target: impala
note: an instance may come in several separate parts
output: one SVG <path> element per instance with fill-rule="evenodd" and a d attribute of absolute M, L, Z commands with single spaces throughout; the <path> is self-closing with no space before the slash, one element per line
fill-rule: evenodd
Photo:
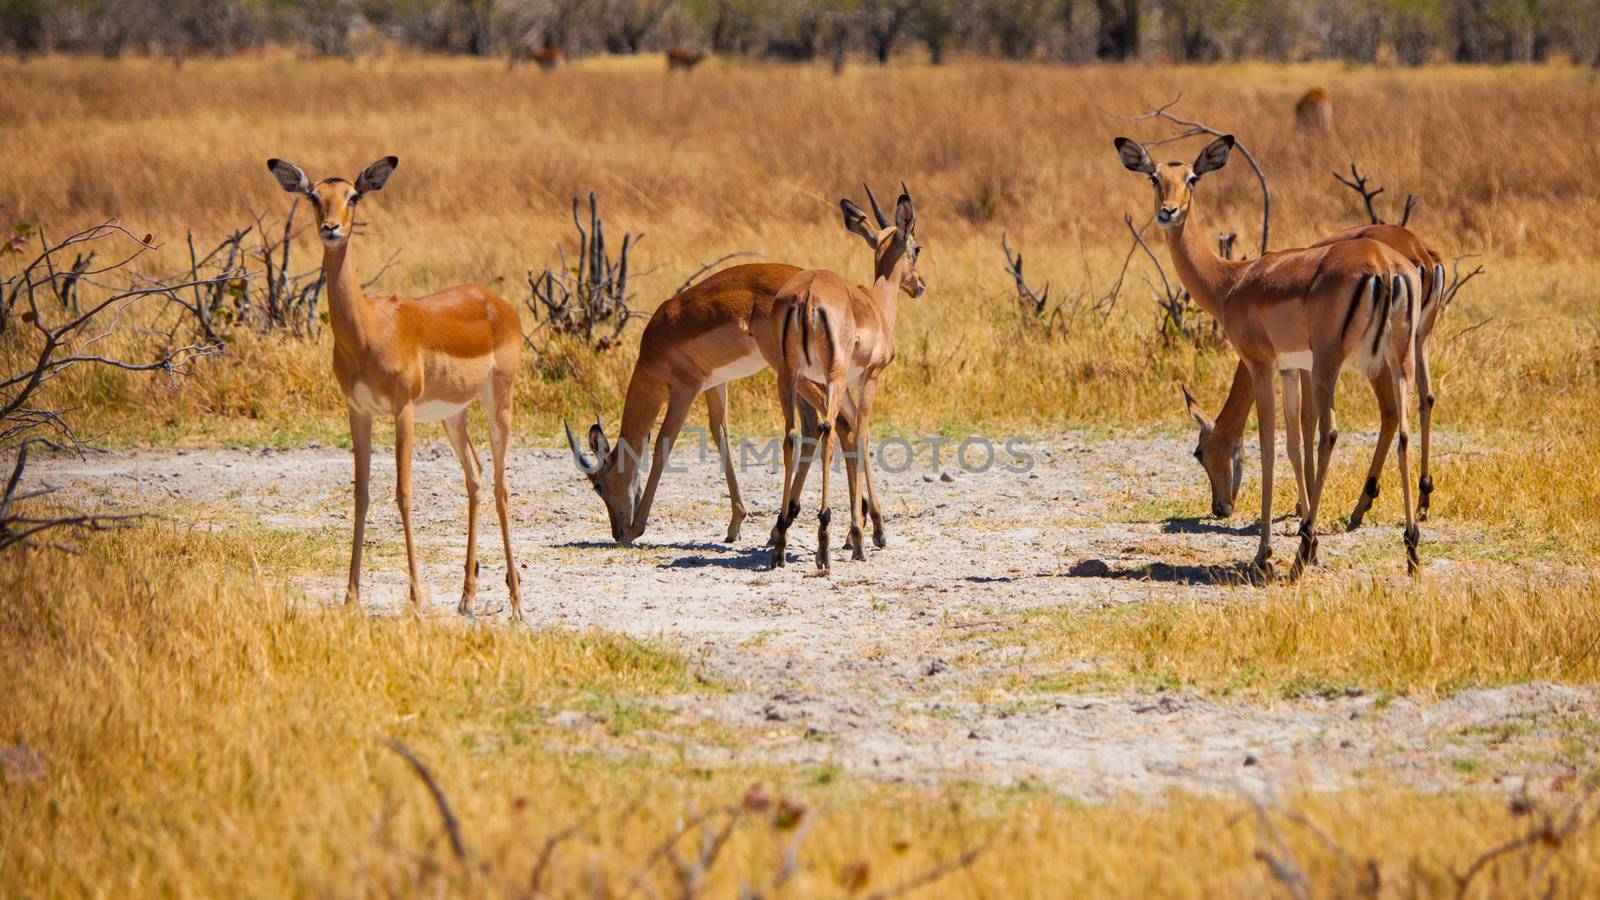
<path fill-rule="evenodd" d="M 696 396 L 705 395 L 711 432 L 717 444 L 730 496 L 731 513 L 725 541 L 737 541 L 745 514 L 725 423 L 726 383 L 762 372 L 778 358 L 778 329 L 773 321 L 773 301 L 780 288 L 801 270 L 791 265 L 767 263 L 740 265 L 715 273 L 666 301 L 654 312 L 641 337 L 639 356 L 627 388 L 617 444 L 611 445 L 599 420 L 587 432 L 589 454 L 585 453 L 568 425 L 566 432 L 573 459 L 606 507 L 613 539 L 626 547 L 643 534 L 665 464 Z M 667 410 L 657 434 L 647 484 L 640 486 L 645 447 L 664 406 Z M 809 402 L 800 410 L 806 435 L 816 434 L 814 408 Z M 875 503 L 870 508 L 879 547 L 885 543 L 881 514 Z M 843 436 L 851 433 L 848 418 L 842 415 L 836 424 Z"/>
<path fill-rule="evenodd" d="M 1176 161 L 1157 166 L 1143 147 L 1124 137 L 1114 141 L 1124 166 L 1149 178 L 1155 193 L 1157 225 L 1164 231 L 1179 279 L 1202 308 L 1216 318 L 1250 374 L 1260 431 L 1262 478 L 1260 543 L 1253 567 L 1265 575 L 1271 554 L 1271 513 L 1274 454 L 1275 375 L 1282 381 L 1289 457 L 1303 496 L 1309 498 L 1299 530 L 1301 541 L 1290 575 L 1296 577 L 1315 556 L 1317 508 L 1338 434 L 1333 425 L 1334 385 L 1342 368 L 1355 368 L 1375 383 L 1388 370 L 1399 418 L 1398 466 L 1401 472 L 1408 571 L 1417 572 L 1419 535 L 1413 515 L 1409 481 L 1406 405 L 1420 313 L 1416 271 L 1405 257 L 1384 243 L 1364 238 L 1302 249 L 1274 252 L 1250 261 L 1223 260 L 1210 248 L 1194 218 L 1193 203 L 1198 179 L 1225 166 L 1235 140 L 1226 134 L 1207 145 L 1191 166 Z M 1302 399 L 1311 406 L 1306 414 L 1319 424 L 1316 473 L 1308 472 L 1300 448 L 1299 409 Z M 1299 371 L 1310 371 L 1310 390 L 1301 398 Z"/>
<path fill-rule="evenodd" d="M 1418 519 L 1424 521 L 1434 486 L 1430 473 L 1431 415 L 1435 402 L 1428 374 L 1426 346 L 1443 306 L 1444 274 L 1441 256 L 1407 229 L 1394 225 L 1373 225 L 1348 229 L 1312 246 L 1321 246 L 1344 240 L 1371 238 L 1395 248 L 1419 270 L 1422 298 L 1422 309 L 1415 350 L 1415 378 L 1418 395 L 1421 438 Z M 1240 484 L 1239 448 L 1253 397 L 1248 368 L 1241 362 L 1236 369 L 1231 390 L 1215 421 L 1206 416 L 1185 387 L 1183 391 L 1187 410 L 1201 430 L 1195 453 L 1211 484 L 1213 513 L 1220 517 L 1230 516 Z M 1349 528 L 1357 529 L 1379 493 L 1379 477 L 1398 422 L 1387 371 L 1375 385 L 1381 420 L 1379 436 L 1364 488 L 1349 519 Z M 1308 447 L 1315 424 L 1302 413 L 1303 446 Z M 1302 372 L 1301 391 L 1309 390 L 1308 378 Z"/>
<path fill-rule="evenodd" d="M 794 476 L 804 454 L 794 431 L 801 381 L 820 386 L 822 394 L 817 436 L 822 480 L 818 520 L 816 563 L 819 574 L 828 573 L 832 441 L 830 428 L 854 396 L 854 447 L 845 442 L 846 459 L 858 463 L 846 472 L 851 516 L 849 539 L 853 559 L 864 559 L 859 472 L 866 471 L 869 496 L 872 492 L 869 441 L 870 414 L 881 375 L 895 357 L 894 330 L 900 291 L 916 299 L 926 288 L 917 267 L 921 246 L 917 241 L 915 208 L 904 185 L 891 223 L 868 191 L 878 227 L 871 227 L 864 211 L 847 199 L 841 201 L 845 228 L 863 238 L 874 251 L 874 279 L 871 289 L 860 288 L 831 271 L 814 269 L 799 272 L 782 288 L 773 305 L 782 313 L 781 356 L 775 365 L 779 395 L 785 421 L 783 502 L 772 535 L 772 567 L 784 566 L 787 529 L 796 516 L 803 480 Z"/>
<path fill-rule="evenodd" d="M 508 302 L 476 284 L 459 285 L 418 298 L 365 296 L 349 249 L 356 205 L 367 195 L 383 188 L 399 162 L 391 155 L 367 166 L 354 182 L 331 177 L 312 185 L 299 167 L 275 158 L 266 164 L 284 190 L 309 197 L 320 219 L 330 323 L 334 338 L 334 373 L 346 401 L 354 454 L 355 480 L 355 516 L 346 605 L 358 604 L 364 530 L 369 498 L 372 417 L 392 415 L 395 423 L 396 495 L 406 543 L 410 602 L 419 610 L 422 596 L 411 521 L 410 474 L 415 422 L 440 421 L 463 468 L 468 500 L 466 564 L 459 613 L 469 616 L 476 591 L 476 534 L 481 464 L 468 436 L 467 413 L 473 399 L 480 400 L 487 414 L 494 469 L 494 493 L 506 559 L 506 577 L 513 619 L 522 619 L 519 580 L 512 555 L 504 461 L 511 429 L 513 389 L 522 341 L 518 314 Z"/>

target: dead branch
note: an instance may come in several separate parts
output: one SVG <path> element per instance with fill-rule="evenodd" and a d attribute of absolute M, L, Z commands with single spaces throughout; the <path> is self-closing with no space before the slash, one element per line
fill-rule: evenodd
<path fill-rule="evenodd" d="M 1025 308 L 1036 317 L 1043 316 L 1048 303 L 1050 286 L 1047 281 L 1044 286 L 1042 293 L 1037 292 L 1026 283 L 1023 273 L 1023 260 L 1020 253 L 1014 255 L 1008 245 L 1006 235 L 1003 231 L 1000 243 L 1007 262 L 1009 273 L 1014 279 L 1019 300 Z"/>
<path fill-rule="evenodd" d="M 1441 311 L 1448 308 L 1450 304 L 1461 289 L 1474 278 L 1484 273 L 1484 267 L 1480 265 L 1475 266 L 1472 270 L 1463 274 L 1460 269 L 1461 262 L 1466 259 L 1476 258 L 1479 254 L 1464 254 L 1454 258 L 1452 262 L 1452 269 L 1451 280 L 1444 290 L 1441 305 Z"/>
<path fill-rule="evenodd" d="M 672 292 L 673 297 L 681 293 L 695 283 L 701 275 L 724 262 L 734 258 L 751 257 L 760 257 L 761 253 L 754 251 L 736 251 L 724 255 L 700 267 Z"/>
<path fill-rule="evenodd" d="M 1359 172 L 1357 164 L 1353 161 L 1350 166 L 1351 177 L 1347 179 L 1337 171 L 1333 173 L 1335 179 L 1361 196 L 1367 212 L 1369 223 L 1375 225 L 1386 224 L 1377 211 L 1374 202 L 1375 198 L 1387 189 L 1381 186 L 1374 188 L 1368 188 L 1368 178 Z M 1406 226 L 1418 198 L 1408 193 L 1405 200 L 1401 218 L 1398 224 L 1402 227 Z"/>
<path fill-rule="evenodd" d="M 551 336 L 569 335 L 580 338 L 594 352 L 603 352 L 617 345 L 628 322 L 641 315 L 628 307 L 629 251 L 644 238 L 624 233 L 619 254 L 614 259 L 607 250 L 595 194 L 589 194 L 588 227 L 584 224 L 578 197 L 572 200 L 573 221 L 579 237 L 577 266 L 569 268 L 565 249 L 557 247 L 561 262 L 558 270 L 545 269 L 538 274 L 529 269 L 527 277 L 531 296 L 523 302 L 533 314 L 537 329 L 547 329 Z M 524 339 L 542 360 L 543 352 L 532 340 L 529 334 Z"/>
<path fill-rule="evenodd" d="M 428 790 L 438 811 L 443 826 L 450 842 L 453 854 L 458 862 L 466 863 L 466 850 L 461 836 L 459 823 L 454 814 L 443 791 L 425 764 L 400 740 L 391 738 L 386 741 L 386 746 L 406 761 Z"/>
<path fill-rule="evenodd" d="M 31 549 L 41 549 L 39 537 L 47 531 L 66 530 L 76 533 L 108 531 L 127 526 L 146 517 L 143 513 L 109 515 L 89 514 L 50 516 L 29 516 L 14 512 L 15 504 L 41 497 L 54 492 L 54 487 L 23 491 L 20 486 L 31 447 L 36 444 L 49 445 L 44 439 L 33 438 L 18 445 L 13 466 L 0 499 L 0 552 L 19 545 Z M 76 548 L 52 540 L 48 546 L 59 551 L 76 554 Z"/>
<path fill-rule="evenodd" d="M 1159 119 L 1178 126 L 1184 130 L 1165 138 L 1146 144 L 1147 149 L 1201 135 L 1219 137 L 1228 132 L 1218 130 L 1198 121 L 1178 117 L 1170 111 L 1183 97 L 1181 90 L 1174 98 L 1155 108 L 1133 116 L 1124 116 L 1107 113 L 1125 121 L 1134 122 Z M 1256 175 L 1262 195 L 1262 221 L 1260 253 L 1265 254 L 1269 246 L 1270 220 L 1272 201 L 1271 190 L 1263 170 L 1250 150 L 1236 138 L 1234 148 L 1242 154 Z"/>
<path fill-rule="evenodd" d="M 988 847 L 987 843 L 968 849 L 955 858 L 939 864 L 892 887 L 868 895 L 868 900 L 886 900 L 890 898 L 903 896 L 940 880 L 957 871 L 970 867 Z"/>
<path fill-rule="evenodd" d="M 545 841 L 530 876 L 529 896 L 537 896 L 541 889 L 543 880 L 558 846 L 578 833 L 576 826 L 569 826 L 548 837 Z"/>

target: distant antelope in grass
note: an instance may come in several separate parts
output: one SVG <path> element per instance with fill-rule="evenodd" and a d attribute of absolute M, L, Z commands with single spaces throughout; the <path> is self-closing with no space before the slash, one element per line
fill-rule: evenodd
<path fill-rule="evenodd" d="M 1332 128 L 1333 107 L 1331 99 L 1326 91 L 1321 88 L 1313 88 L 1305 93 L 1295 105 L 1295 117 L 1297 125 L 1303 128 L 1326 131 Z"/>
<path fill-rule="evenodd" d="M 666 56 L 669 71 L 682 70 L 686 72 L 693 69 L 705 59 L 707 54 L 703 51 L 691 50 L 683 48 L 675 47 L 667 51 Z"/>
<path fill-rule="evenodd" d="M 332 177 L 312 185 L 299 167 L 275 158 L 266 164 L 284 190 L 309 198 L 319 216 L 330 323 L 334 338 L 334 373 L 347 404 L 355 461 L 355 509 L 353 542 L 345 603 L 358 604 L 364 529 L 369 500 L 372 419 L 376 415 L 393 415 L 396 426 L 396 496 L 405 535 L 411 604 L 418 610 L 423 594 L 413 540 L 410 481 L 415 422 L 441 421 L 465 475 L 468 503 L 465 576 L 458 612 L 469 616 L 476 591 L 476 534 L 481 465 L 467 433 L 468 406 L 477 398 L 487 414 L 494 467 L 494 496 L 503 539 L 512 619 L 522 618 L 519 580 L 511 549 L 505 459 L 511 426 L 514 382 L 522 345 L 519 316 L 511 304 L 477 284 L 463 284 L 418 298 L 365 296 L 349 248 L 357 202 L 383 187 L 399 163 L 392 155 L 368 165 L 354 182 Z"/>
<path fill-rule="evenodd" d="M 1195 221 L 1192 205 L 1198 179 L 1224 166 L 1235 142 L 1230 134 L 1208 143 L 1192 165 L 1172 161 L 1157 167 L 1140 144 L 1122 137 L 1114 141 L 1123 166 L 1148 178 L 1154 190 L 1157 226 L 1164 231 L 1179 280 L 1206 312 L 1215 317 L 1250 373 L 1260 432 L 1262 476 L 1260 542 L 1253 568 L 1265 575 L 1271 554 L 1276 378 L 1282 381 L 1289 457 L 1307 504 L 1299 531 L 1302 540 L 1290 573 L 1294 577 L 1315 558 L 1317 509 L 1337 437 L 1333 412 L 1335 382 L 1342 368 L 1355 368 L 1376 383 L 1388 371 L 1399 416 L 1398 464 L 1401 474 L 1408 570 L 1417 572 L 1419 535 L 1413 514 L 1409 480 L 1407 406 L 1422 296 L 1415 268 L 1403 255 L 1383 243 L 1362 238 L 1311 248 L 1274 252 L 1246 262 L 1218 258 Z M 1315 474 L 1305 470 L 1300 447 L 1300 402 L 1311 404 L 1308 414 L 1318 422 L 1319 442 Z M 1309 397 L 1300 397 L 1301 370 L 1310 370 Z"/>
<path fill-rule="evenodd" d="M 1422 297 L 1420 322 L 1415 348 L 1415 370 L 1421 429 L 1418 520 L 1425 520 L 1434 484 L 1430 474 L 1431 416 L 1435 401 L 1429 376 L 1426 346 L 1442 311 L 1445 290 L 1443 260 L 1438 253 L 1410 231 L 1399 226 L 1383 224 L 1348 229 L 1311 246 L 1321 246 L 1346 240 L 1369 238 L 1391 246 L 1407 258 L 1418 269 Z M 1201 429 L 1195 454 L 1211 482 L 1213 513 L 1221 518 L 1231 514 L 1240 483 L 1239 447 L 1254 397 L 1248 367 L 1241 361 L 1236 370 L 1229 395 L 1214 423 L 1199 407 L 1185 387 L 1184 392 L 1187 411 Z M 1387 371 L 1374 383 L 1381 419 L 1379 437 L 1360 498 L 1350 516 L 1349 528 L 1358 528 L 1374 500 L 1379 496 L 1379 477 L 1399 420 Z M 1316 423 L 1308 417 L 1309 404 L 1302 411 L 1301 432 L 1309 469 L 1309 455 Z M 1309 373 L 1301 372 L 1301 391 L 1309 391 Z"/>
<path fill-rule="evenodd" d="M 816 564 L 819 574 L 830 569 L 829 544 L 832 425 L 854 400 L 855 445 L 843 447 L 856 464 L 847 474 L 851 522 L 848 542 L 854 559 L 864 559 L 860 473 L 866 474 L 868 493 L 872 494 L 869 434 L 870 415 L 882 373 L 895 357 L 894 330 L 900 292 L 920 298 L 926 287 L 917 267 L 921 247 L 916 238 L 916 212 L 907 190 L 899 196 L 893 222 L 888 221 L 869 189 L 868 196 L 877 224 L 874 228 L 863 211 L 848 199 L 841 201 L 845 227 L 865 240 L 875 253 L 874 280 L 871 289 L 859 287 L 831 271 L 814 269 L 797 273 L 780 291 L 773 306 L 782 312 L 781 360 L 775 365 L 780 403 L 785 419 L 783 503 L 772 533 L 772 567 L 785 565 L 786 531 L 798 513 L 798 498 L 803 481 L 794 476 L 803 449 L 794 431 L 801 380 L 820 386 L 823 394 L 818 427 L 818 445 L 822 484 L 819 509 Z"/>

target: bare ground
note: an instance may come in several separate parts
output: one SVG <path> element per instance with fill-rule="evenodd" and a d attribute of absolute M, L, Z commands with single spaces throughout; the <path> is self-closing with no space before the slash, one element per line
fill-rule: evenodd
<path fill-rule="evenodd" d="M 517 449 L 510 464 L 514 540 L 530 624 L 604 628 L 662 641 L 691 655 L 713 690 L 666 700 L 668 725 L 618 736 L 595 717 L 576 710 L 544 711 L 574 744 L 612 753 L 683 754 L 704 764 L 808 766 L 894 780 L 969 779 L 1005 785 L 1035 784 L 1091 800 L 1127 791 L 1218 790 L 1269 784 L 1327 788 L 1384 782 L 1436 790 L 1462 784 L 1514 787 L 1578 728 L 1600 719 L 1600 687 L 1535 684 L 1466 692 L 1435 701 L 1361 694 L 1303 699 L 1211 698 L 1181 693 L 1035 691 L 997 703 L 985 686 L 1016 672 L 1015 646 L 972 638 L 1019 611 L 1089 603 L 1157 603 L 1247 589 L 1212 583 L 1254 552 L 1251 524 L 1162 516 L 1162 510 L 1205 508 L 1188 441 L 1142 437 L 1095 439 L 1070 434 L 1038 449 L 1035 470 L 931 473 L 926 455 L 900 474 L 879 469 L 879 492 L 888 514 L 889 547 L 855 563 L 837 550 L 831 578 L 811 578 L 815 517 L 805 513 L 791 532 L 789 567 L 768 572 L 765 542 L 775 509 L 778 476 L 756 467 L 741 478 L 751 513 L 740 542 L 723 544 L 727 509 L 720 468 L 688 447 L 683 472 L 666 476 L 641 547 L 621 549 L 609 542 L 602 508 L 563 450 Z M 119 453 L 42 461 L 28 476 L 102 505 L 154 507 L 218 527 L 252 519 L 269 528 L 312 534 L 344 550 L 348 541 L 351 462 L 345 450 L 314 447 L 302 450 L 216 450 Z M 460 468 L 442 440 L 423 446 L 414 470 L 414 516 L 433 617 L 455 616 L 465 538 Z M 391 457 L 377 454 L 363 604 L 374 615 L 404 610 L 405 578 Z M 1366 529 L 1321 537 L 1323 566 L 1361 568 L 1402 578 L 1403 558 L 1394 497 L 1384 497 Z M 500 627 L 506 619 L 504 570 L 492 500 L 484 491 L 477 622 Z M 343 568 L 295 576 L 309 603 L 337 603 L 344 582 Z M 1433 579 L 1482 574 L 1482 560 L 1454 561 L 1435 552 L 1426 559 Z M 1458 524 L 1429 523 L 1424 541 L 1456 547 L 1477 537 Z M 834 544 L 842 544 L 847 524 L 841 481 L 836 481 Z M 1103 575 L 1071 574 L 1085 559 L 1105 562 Z M 1281 521 L 1276 546 L 1280 562 L 1294 552 Z"/>

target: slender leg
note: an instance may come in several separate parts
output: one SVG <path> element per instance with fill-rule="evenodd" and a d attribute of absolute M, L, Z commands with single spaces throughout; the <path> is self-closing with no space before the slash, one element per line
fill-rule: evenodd
<path fill-rule="evenodd" d="M 832 472 L 831 467 L 833 447 L 833 426 L 838 418 L 840 404 L 845 390 L 843 372 L 830 373 L 829 383 L 826 389 L 826 405 L 822 413 L 819 428 L 821 479 L 821 497 L 818 512 L 817 552 L 816 556 L 817 574 L 825 575 L 830 571 L 829 528 L 831 519 L 830 494 Z"/>
<path fill-rule="evenodd" d="M 1255 390 L 1260 444 L 1262 475 L 1262 492 L 1259 548 L 1252 567 L 1258 575 L 1265 577 L 1270 574 L 1273 473 L 1275 458 L 1275 397 L 1274 374 L 1270 365 L 1264 365 L 1252 372 Z"/>
<path fill-rule="evenodd" d="M 799 515 L 798 499 L 802 494 L 809 470 L 818 448 L 818 414 L 815 409 L 823 403 L 821 390 L 812 382 L 800 378 L 796 384 L 797 399 L 794 409 L 800 425 L 798 438 L 787 434 L 784 446 L 787 454 L 792 448 L 794 455 L 792 477 L 787 478 L 784 491 L 780 496 L 778 522 L 774 529 L 773 536 L 781 529 L 785 533 Z M 773 546 L 774 537 L 769 536 L 768 547 Z"/>
<path fill-rule="evenodd" d="M 1339 370 L 1335 354 L 1325 354 L 1319 356 L 1314 364 L 1312 376 L 1312 403 L 1319 419 L 1319 442 L 1316 475 L 1310 486 L 1308 514 L 1302 523 L 1300 532 L 1301 542 L 1291 569 L 1291 578 L 1297 578 L 1305 566 L 1315 561 L 1317 549 L 1316 523 L 1322 493 L 1331 464 L 1331 459 L 1338 438 L 1333 409 L 1334 392 Z"/>
<path fill-rule="evenodd" d="M 1309 400 L 1311 393 L 1311 379 L 1309 370 L 1299 370 L 1298 374 L 1301 441 L 1305 488 L 1309 489 L 1311 474 L 1314 470 L 1317 418 Z M 1296 512 L 1297 518 L 1303 519 L 1306 513 L 1305 496 L 1300 496 Z"/>
<path fill-rule="evenodd" d="M 1302 383 L 1297 370 L 1280 371 L 1280 378 L 1283 394 L 1283 405 L 1288 455 L 1295 480 L 1297 493 L 1297 516 L 1303 520 L 1309 509 L 1305 461 L 1302 452 L 1300 387 Z"/>
<path fill-rule="evenodd" d="M 720 385 L 705 392 L 704 396 L 707 403 L 709 426 L 717 444 L 730 497 L 731 515 L 725 542 L 734 544 L 738 539 L 741 525 L 746 513 L 738 485 L 726 427 L 726 385 Z"/>
<path fill-rule="evenodd" d="M 1422 522 L 1427 519 L 1431 495 L 1434 485 L 1430 472 L 1431 420 L 1436 398 L 1432 392 L 1425 344 L 1420 332 L 1415 348 L 1416 360 L 1415 375 L 1419 402 L 1420 424 L 1420 466 L 1419 493 L 1417 507 L 1417 519 Z"/>
<path fill-rule="evenodd" d="M 777 372 L 777 389 L 785 427 L 782 445 L 784 457 L 784 474 L 777 518 L 769 539 L 769 544 L 772 548 L 771 567 L 775 569 L 785 565 L 786 539 L 787 528 L 793 517 L 790 511 L 797 498 L 799 486 L 796 482 L 796 468 L 800 451 L 795 432 L 797 373 L 786 365 Z"/>
<path fill-rule="evenodd" d="M 870 417 L 879 383 L 876 372 L 863 382 L 856 420 L 856 442 L 860 473 L 866 484 L 865 511 L 871 516 L 874 532 L 874 545 L 880 549 L 886 547 L 886 541 L 881 514 L 872 487 L 872 459 L 869 432 Z"/>
<path fill-rule="evenodd" d="M 850 525 L 844 547 L 851 551 L 851 559 L 857 561 L 865 560 L 863 529 L 862 525 L 863 517 L 860 476 L 861 472 L 860 443 L 861 433 L 859 429 L 861 422 L 858 416 L 855 428 L 847 428 L 844 424 L 846 417 L 840 416 L 838 426 L 841 450 L 845 458 L 845 476 L 850 514 Z"/>
<path fill-rule="evenodd" d="M 1371 381 L 1380 412 L 1380 430 L 1373 456 L 1361 494 L 1351 514 L 1348 527 L 1353 530 L 1359 527 L 1375 499 L 1380 495 L 1379 482 L 1383 467 L 1398 424 L 1398 411 L 1394 408 L 1395 388 L 1392 374 L 1386 368 Z"/>
<path fill-rule="evenodd" d="M 413 612 L 419 614 L 423 600 L 423 594 L 415 549 L 411 516 L 411 499 L 410 482 L 414 437 L 414 408 L 409 398 L 396 398 L 396 405 L 399 410 L 395 417 L 396 446 L 396 500 L 402 522 L 406 548 L 409 583 L 409 596 Z"/>
<path fill-rule="evenodd" d="M 675 442 L 687 417 L 696 394 L 692 391 L 680 390 L 670 394 L 667 410 L 655 443 L 651 463 L 651 469 L 640 505 L 635 511 L 634 521 L 626 536 L 625 544 L 629 544 L 643 532 L 661 476 L 670 454 L 670 449 Z"/>
<path fill-rule="evenodd" d="M 485 406 L 489 428 L 491 454 L 494 471 L 494 495 L 502 539 L 512 620 L 521 622 L 523 618 L 519 575 L 513 554 L 509 518 L 509 490 L 506 477 L 506 458 L 511 431 L 514 383 L 514 374 L 509 373 L 502 375 L 497 372 L 491 379 Z"/>
<path fill-rule="evenodd" d="M 467 414 L 464 410 L 455 416 L 443 422 L 445 433 L 463 469 L 467 496 L 467 542 L 464 581 L 458 614 L 471 616 L 472 612 L 471 605 L 475 596 L 478 570 L 476 554 L 476 540 L 479 506 L 479 493 L 481 485 L 481 467 L 475 449 L 471 446 L 467 423 Z"/>
<path fill-rule="evenodd" d="M 1397 454 L 1402 491 L 1402 501 L 1405 519 L 1404 541 L 1406 550 L 1408 574 L 1417 575 L 1420 571 L 1418 548 L 1420 536 L 1414 515 L 1410 487 L 1408 449 L 1409 438 L 1406 408 L 1408 401 L 1408 381 L 1402 376 L 1395 378 L 1395 402 L 1399 413 Z"/>
<path fill-rule="evenodd" d="M 348 414 L 351 432 L 354 462 L 354 508 L 353 539 L 345 603 L 348 608 L 359 605 L 359 589 L 365 528 L 370 496 L 371 427 L 372 423 L 370 415 L 350 408 Z"/>

